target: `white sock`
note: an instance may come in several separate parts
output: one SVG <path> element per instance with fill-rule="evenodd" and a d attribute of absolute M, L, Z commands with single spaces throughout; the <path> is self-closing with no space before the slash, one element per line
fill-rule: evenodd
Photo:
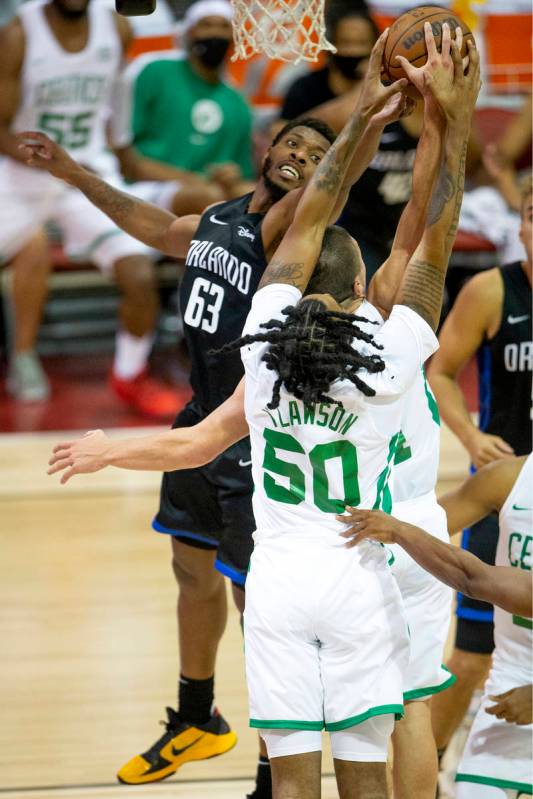
<path fill-rule="evenodd" d="M 138 375 L 146 366 L 153 343 L 154 335 L 150 333 L 140 337 L 134 336 L 126 331 L 121 330 L 117 333 L 115 347 L 116 345 L 113 368 L 113 372 L 118 378 L 126 380 L 132 379 Z"/>

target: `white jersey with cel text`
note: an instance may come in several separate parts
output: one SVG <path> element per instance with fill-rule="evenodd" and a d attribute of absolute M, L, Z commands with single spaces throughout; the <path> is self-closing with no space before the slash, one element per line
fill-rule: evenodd
<path fill-rule="evenodd" d="M 105 127 L 109 116 L 111 95 L 122 58 L 122 44 L 117 29 L 113 11 L 109 7 L 93 2 L 88 5 L 89 31 L 87 46 L 79 52 L 73 53 L 66 51 L 57 40 L 46 19 L 42 0 L 32 0 L 20 6 L 18 13 L 25 33 L 25 55 L 21 73 L 20 105 L 12 124 L 12 131 L 39 130 L 47 134 L 67 150 L 76 161 L 99 172 L 107 170 Z M 22 167 L 27 180 L 42 173 Z"/>
<path fill-rule="evenodd" d="M 376 397 L 367 397 L 349 381 L 338 381 L 330 386 L 330 396 L 343 404 L 321 403 L 308 407 L 282 389 L 280 405 L 275 411 L 268 408 L 277 374 L 267 368 L 262 358 L 269 345 L 261 342 L 243 347 L 241 351 L 246 375 L 245 409 L 251 437 L 254 484 L 254 513 L 259 537 L 314 530 L 335 546 L 345 543 L 338 535 L 341 527 L 334 517 L 347 505 L 374 508 L 382 507 L 396 447 L 402 417 L 405 393 L 427 359 L 439 346 L 433 332 L 420 316 L 405 306 L 395 306 L 388 321 L 375 329 L 375 340 L 383 349 L 355 340 L 354 347 L 368 354 L 380 354 L 385 363 L 385 369 L 377 374 L 358 373 L 376 392 Z M 253 334 L 262 330 L 261 323 L 273 318 L 283 318 L 282 309 L 298 302 L 301 296 L 300 290 L 285 284 L 272 284 L 256 292 L 243 334 Z M 370 304 L 366 303 L 356 313 L 364 315 Z"/>
<path fill-rule="evenodd" d="M 495 562 L 495 566 L 504 566 L 524 570 L 530 574 L 533 564 L 533 455 L 529 455 L 499 515 L 499 535 Z M 509 613 L 495 606 L 494 621 L 495 627 L 494 632 L 495 644 L 491 677 L 497 680 L 500 674 L 505 674 L 506 682 L 513 675 L 516 685 L 530 683 L 531 678 L 533 643 L 533 621 Z"/>

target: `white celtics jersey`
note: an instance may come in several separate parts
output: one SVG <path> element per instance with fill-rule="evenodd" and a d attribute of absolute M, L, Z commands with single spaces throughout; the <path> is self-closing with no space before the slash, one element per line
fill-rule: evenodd
<path fill-rule="evenodd" d="M 400 429 L 390 482 L 394 503 L 412 500 L 434 491 L 437 479 L 440 450 L 440 418 L 437 403 L 429 385 L 422 366 L 404 397 L 403 411 Z M 380 313 L 366 300 L 357 313 L 381 325 L 384 321 Z M 372 333 L 372 326 L 363 325 L 365 331 Z"/>
<path fill-rule="evenodd" d="M 18 14 L 23 26 L 25 35 L 25 55 L 21 75 L 20 105 L 12 125 L 12 130 L 39 130 L 47 134 L 65 148 L 75 160 L 98 171 L 106 148 L 105 128 L 110 108 L 110 97 L 122 57 L 122 46 L 111 8 L 94 1 L 88 5 L 89 35 L 86 47 L 78 53 L 68 52 L 62 47 L 47 23 L 42 0 L 32 0 L 21 5 Z"/>
<path fill-rule="evenodd" d="M 499 535 L 495 561 L 495 565 L 525 570 L 531 575 L 533 563 L 533 455 L 529 455 L 499 515 Z M 517 685 L 531 682 L 531 677 L 533 642 L 533 620 L 513 615 L 495 606 L 494 613 L 494 623 L 495 649 L 493 655 L 493 674 L 505 673 L 508 680 L 511 673 L 515 676 Z"/>
<path fill-rule="evenodd" d="M 250 430 L 254 484 L 254 513 L 259 537 L 314 531 L 333 544 L 343 545 L 344 540 L 339 537 L 341 526 L 334 517 L 348 505 L 370 508 L 382 508 L 387 492 L 387 486 L 400 427 L 405 393 L 425 361 L 439 346 L 432 330 L 417 314 L 404 306 L 395 306 L 388 321 L 375 330 L 375 341 L 384 348 L 378 351 L 370 345 L 356 340 L 354 346 L 367 354 L 380 354 L 385 363 L 384 371 L 374 374 L 360 373 L 361 378 L 376 391 L 376 397 L 367 397 L 348 381 L 338 381 L 330 387 L 329 395 L 343 404 L 325 403 L 307 406 L 282 389 L 279 407 L 273 410 L 268 408 L 277 374 L 267 368 L 262 359 L 269 345 L 261 342 L 243 347 L 241 353 L 245 368 L 245 411 Z M 244 331 L 245 335 L 262 331 L 261 323 L 274 318 L 283 318 L 283 309 L 298 302 L 302 293 L 294 287 L 283 284 L 272 284 L 256 292 Z"/>

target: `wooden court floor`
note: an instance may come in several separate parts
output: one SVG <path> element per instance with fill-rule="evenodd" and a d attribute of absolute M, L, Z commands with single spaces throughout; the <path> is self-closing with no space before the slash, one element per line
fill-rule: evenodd
<path fill-rule="evenodd" d="M 1 758 L 0 799 L 98 799 L 171 796 L 180 799 L 242 799 L 251 789 L 257 754 L 255 734 L 248 729 L 242 639 L 236 611 L 231 608 L 217 668 L 216 700 L 240 738 L 235 750 L 220 758 L 188 765 L 169 781 L 151 786 L 130 788 L 115 783 L 115 772 L 127 759 L 149 747 L 163 731 L 156 722 L 164 716 L 164 706 L 176 704 L 177 655 L 175 625 L 176 590 L 170 567 L 170 546 L 166 537 L 150 531 L 151 518 L 157 507 L 159 475 L 113 470 L 76 478 L 64 488 L 44 473 L 52 444 L 73 434 L 30 434 L 0 436 L 0 489 L 1 583 L 0 744 Z M 441 489 L 466 475 L 467 465 L 463 452 L 447 430 L 443 431 Z M 324 761 L 324 799 L 336 797 L 327 745 Z M 147 433 L 128 430 L 127 435 Z"/>

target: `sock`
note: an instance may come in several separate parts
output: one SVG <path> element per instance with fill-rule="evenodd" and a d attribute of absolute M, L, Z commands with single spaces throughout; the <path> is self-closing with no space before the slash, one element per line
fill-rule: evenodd
<path fill-rule="evenodd" d="M 256 779 L 256 787 L 254 792 L 252 795 L 254 799 L 272 799 L 272 780 L 270 762 L 267 757 L 260 755 L 258 761 Z"/>
<path fill-rule="evenodd" d="M 152 332 L 139 337 L 133 335 L 121 329 L 116 335 L 114 364 L 113 365 L 113 371 L 116 376 L 121 379 L 126 380 L 132 379 L 142 372 L 146 366 L 153 342 L 154 337 Z"/>
<path fill-rule="evenodd" d="M 179 683 L 178 706 L 178 711 L 180 716 L 183 720 L 193 724 L 203 724 L 210 720 L 214 697 L 214 676 L 203 680 L 197 680 L 180 675 Z"/>

